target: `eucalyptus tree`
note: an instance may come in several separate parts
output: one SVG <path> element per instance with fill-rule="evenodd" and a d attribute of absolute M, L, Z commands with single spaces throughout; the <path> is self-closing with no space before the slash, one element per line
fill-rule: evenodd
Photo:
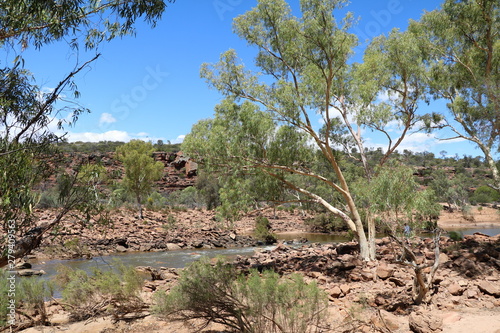
<path fill-rule="evenodd" d="M 350 154 L 361 160 L 365 176 L 368 181 L 374 171 L 367 165 L 362 134 L 363 129 L 383 130 L 389 139 L 388 149 L 379 162 L 383 165 L 416 121 L 415 110 L 422 91 L 411 74 L 407 76 L 403 72 L 414 70 L 403 53 L 398 64 L 391 64 L 390 58 L 393 48 L 392 39 L 378 41 L 366 55 L 369 65 L 350 65 L 350 58 L 357 43 L 356 36 L 348 32 L 352 22 L 351 14 L 339 21 L 333 16 L 334 11 L 344 5 L 345 1 L 317 0 L 302 0 L 300 4 L 302 17 L 293 16 L 290 8 L 284 0 L 261 0 L 254 9 L 234 19 L 234 31 L 243 39 L 258 49 L 254 71 L 247 69 L 239 60 L 234 49 L 222 54 L 218 63 L 202 65 L 201 74 L 210 85 L 226 97 L 216 108 L 214 118 L 198 122 L 184 141 L 183 150 L 210 169 L 226 170 L 222 192 L 231 183 L 233 199 L 249 198 L 250 179 L 275 179 L 277 188 L 274 197 L 278 198 L 288 191 L 296 192 L 301 198 L 320 205 L 339 217 L 354 231 L 360 245 L 360 256 L 366 260 L 375 259 L 374 222 L 369 220 L 369 234 L 367 238 L 355 194 L 349 184 L 350 180 L 341 152 L 351 153 L 355 147 L 359 154 Z M 400 136 L 393 141 L 386 124 L 401 126 Z M 384 91 L 390 96 L 389 103 L 376 98 Z M 412 52 L 416 52 L 410 40 L 407 45 Z"/>
<path fill-rule="evenodd" d="M 425 123 L 428 128 L 450 129 L 453 134 L 444 139 L 464 139 L 476 144 L 483 154 L 486 162 L 493 175 L 492 187 L 500 191 L 500 174 L 495 162 L 494 157 L 500 147 L 500 3 L 495 0 L 472 0 L 462 1 L 446 0 L 439 9 L 424 14 L 418 22 L 412 21 L 408 30 L 418 38 L 420 47 L 425 53 L 425 65 L 428 72 L 428 82 L 433 98 L 447 100 L 447 112 L 438 112 L 428 115 Z"/>
<path fill-rule="evenodd" d="M 142 19 L 154 26 L 167 5 L 164 0 L 127 0 L 87 1 L 74 0 L 58 1 L 26 1 L 8 0 L 0 2 L 0 48 L 4 62 L 0 68 L 0 176 L 0 217 L 2 221 L 0 243 L 0 267 L 7 263 L 7 229 L 17 240 L 13 253 L 18 257 L 27 254 L 40 243 L 41 237 L 61 220 L 69 208 L 83 208 L 79 200 L 67 201 L 54 220 L 39 227 L 33 213 L 38 197 L 33 188 L 41 181 L 47 178 L 56 159 L 48 161 L 47 157 L 54 157 L 51 144 L 62 139 L 50 128 L 55 122 L 61 131 L 67 118 L 71 124 L 82 114 L 89 111 L 75 102 L 79 95 L 74 78 L 100 56 L 96 51 L 99 44 L 125 35 L 134 34 L 136 21 Z M 23 58 L 23 51 L 31 47 L 38 49 L 55 42 L 67 43 L 69 48 L 76 50 L 82 48 L 95 53 L 85 61 L 76 63 L 51 91 L 45 92 L 36 84 L 36 79 L 29 71 L 29 65 Z M 81 187 L 81 179 L 76 171 L 66 183 Z"/>
<path fill-rule="evenodd" d="M 409 230 L 425 227 L 429 229 L 434 224 L 441 209 L 435 198 L 433 189 L 419 190 L 419 185 L 413 177 L 413 168 L 392 163 L 380 168 L 369 183 L 361 181 L 360 188 L 360 196 L 370 203 L 369 210 L 380 219 L 390 237 L 398 243 L 402 254 L 397 260 L 413 268 L 415 274 L 413 289 L 414 302 L 419 305 L 424 299 L 431 288 L 434 275 L 439 265 L 439 240 L 440 234 L 439 230 L 434 230 L 434 249 L 435 257 L 432 263 L 418 260 L 410 242 L 404 240 L 403 237 L 409 237 L 402 225 L 408 226 Z M 426 267 L 432 267 L 429 272 L 424 272 Z"/>
<path fill-rule="evenodd" d="M 139 211 L 139 218 L 143 220 L 143 212 L 142 205 L 144 200 L 151 192 L 154 182 L 162 177 L 164 166 L 162 162 L 156 162 L 152 156 L 154 149 L 153 145 L 149 142 L 145 142 L 141 140 L 131 140 L 131 141 L 117 148 L 116 153 L 118 158 L 123 164 L 125 168 L 125 175 L 123 181 L 124 189 L 135 197 Z"/>

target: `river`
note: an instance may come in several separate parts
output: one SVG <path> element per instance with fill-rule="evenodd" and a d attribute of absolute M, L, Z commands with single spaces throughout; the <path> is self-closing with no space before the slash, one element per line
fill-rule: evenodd
<path fill-rule="evenodd" d="M 203 250 L 193 249 L 173 251 L 151 252 L 132 252 L 121 254 L 116 254 L 109 256 L 96 257 L 92 259 L 52 260 L 45 262 L 37 262 L 33 263 L 33 269 L 38 270 L 42 269 L 47 273 L 42 276 L 45 279 L 51 279 L 57 272 L 57 267 L 60 265 L 68 266 L 75 269 L 81 269 L 89 272 L 92 268 L 106 269 L 112 266 L 113 259 L 121 260 L 125 265 L 181 268 L 198 259 L 204 256 L 211 258 L 218 256 L 222 256 L 230 258 L 239 255 L 252 255 L 258 248 L 271 249 L 275 246 L 264 246 L 262 247 L 231 248 L 225 249 L 205 249 Z M 306 238 L 312 243 L 316 242 L 325 243 L 335 243 L 349 241 L 345 236 L 311 233 L 286 233 L 278 235 L 278 239 L 288 241 L 301 238 Z M 492 236 L 500 233 L 500 228 L 496 227 L 482 228 L 455 229 L 454 231 L 458 232 L 464 235 L 468 235 L 479 232 Z"/>

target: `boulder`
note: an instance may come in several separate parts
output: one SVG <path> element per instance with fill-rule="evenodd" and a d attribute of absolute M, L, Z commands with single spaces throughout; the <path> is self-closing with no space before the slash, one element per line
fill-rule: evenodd
<path fill-rule="evenodd" d="M 498 284 L 494 284 L 488 281 L 478 281 L 477 285 L 480 291 L 486 294 L 491 295 L 497 298 L 500 297 L 500 287 Z"/>
<path fill-rule="evenodd" d="M 170 251 L 180 250 L 181 248 L 178 244 L 172 243 L 167 243 L 166 246 L 167 250 Z"/>
<path fill-rule="evenodd" d="M 343 294 L 346 295 L 350 292 L 351 288 L 348 284 L 344 284 L 340 285 L 340 288 Z"/>
<path fill-rule="evenodd" d="M 449 257 L 448 255 L 444 253 L 440 253 L 439 256 L 439 260 L 440 264 L 443 264 L 449 261 L 450 261 Z"/>
<path fill-rule="evenodd" d="M 339 298 L 342 294 L 342 292 L 339 286 L 334 286 L 329 292 L 330 296 L 333 298 Z"/>
<path fill-rule="evenodd" d="M 127 248 L 121 245 L 117 245 L 116 247 L 116 251 L 119 252 L 126 252 L 127 250 Z"/>
<path fill-rule="evenodd" d="M 429 333 L 440 332 L 442 331 L 443 323 L 442 319 L 434 316 L 428 312 L 419 311 L 417 312 L 412 312 L 409 317 L 409 326 L 411 331 L 415 333 Z"/>
<path fill-rule="evenodd" d="M 32 265 L 30 263 L 26 262 L 20 262 L 15 265 L 15 269 L 31 269 L 32 267 Z"/>
<path fill-rule="evenodd" d="M 384 332 L 388 329 L 390 332 L 396 331 L 400 328 L 401 324 L 399 318 L 395 315 L 387 311 L 383 310 L 379 310 L 379 315 L 377 316 L 373 316 L 371 319 L 372 324 L 376 327 L 379 331 Z"/>
<path fill-rule="evenodd" d="M 45 274 L 45 271 L 41 270 L 25 269 L 21 269 L 23 270 L 19 270 L 15 273 L 19 276 L 34 276 L 41 275 Z"/>
<path fill-rule="evenodd" d="M 384 263 L 383 263 L 377 267 L 376 272 L 377 276 L 381 279 L 384 280 L 393 276 L 394 272 L 394 268 Z"/>
<path fill-rule="evenodd" d="M 452 295 L 457 296 L 462 295 L 462 294 L 464 290 L 457 282 L 455 282 L 451 284 L 447 287 L 447 289 Z"/>

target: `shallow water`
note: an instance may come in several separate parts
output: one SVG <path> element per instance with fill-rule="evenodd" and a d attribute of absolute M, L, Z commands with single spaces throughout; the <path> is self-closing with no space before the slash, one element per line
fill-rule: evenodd
<path fill-rule="evenodd" d="M 74 269 L 81 269 L 89 272 L 96 268 L 99 269 L 111 269 L 116 258 L 126 265 L 139 266 L 182 268 L 186 266 L 190 263 L 204 256 L 211 258 L 219 256 L 223 256 L 229 259 L 238 255 L 251 255 L 258 249 L 273 249 L 275 246 L 263 246 L 261 247 L 229 248 L 227 249 L 205 249 L 201 250 L 195 249 L 173 251 L 151 252 L 131 252 L 106 256 L 96 257 L 92 259 L 53 260 L 33 263 L 33 269 L 38 270 L 42 269 L 47 273 L 40 277 L 46 279 L 51 279 L 56 275 L 58 265 L 68 266 Z M 350 240 L 345 236 L 311 233 L 287 233 L 283 234 L 278 234 L 278 239 L 290 242 L 297 239 L 306 238 L 309 242 L 332 243 L 344 242 Z M 490 227 L 486 228 L 475 228 L 453 229 L 463 235 L 470 235 L 476 232 L 480 232 L 487 235 L 493 236 L 500 233 L 500 228 L 496 227 Z M 60 296 L 56 290 L 56 297 Z"/>

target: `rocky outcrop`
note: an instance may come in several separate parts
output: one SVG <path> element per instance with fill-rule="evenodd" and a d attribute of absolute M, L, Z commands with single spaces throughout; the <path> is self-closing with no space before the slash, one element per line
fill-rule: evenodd
<path fill-rule="evenodd" d="M 157 161 L 164 163 L 164 170 L 162 178 L 156 182 L 157 191 L 161 193 L 168 193 L 194 185 L 197 176 L 198 166 L 192 159 L 180 152 L 153 152 L 153 158 Z M 115 152 L 89 154 L 72 152 L 73 153 L 65 153 L 62 157 L 62 162 L 68 170 L 72 169 L 78 165 L 84 163 L 99 163 L 105 167 L 111 181 L 118 181 L 122 179 L 124 174 L 124 168 L 121 162 L 115 156 Z M 56 177 L 54 176 L 39 186 L 39 190 L 45 190 L 55 185 L 56 181 Z"/>

